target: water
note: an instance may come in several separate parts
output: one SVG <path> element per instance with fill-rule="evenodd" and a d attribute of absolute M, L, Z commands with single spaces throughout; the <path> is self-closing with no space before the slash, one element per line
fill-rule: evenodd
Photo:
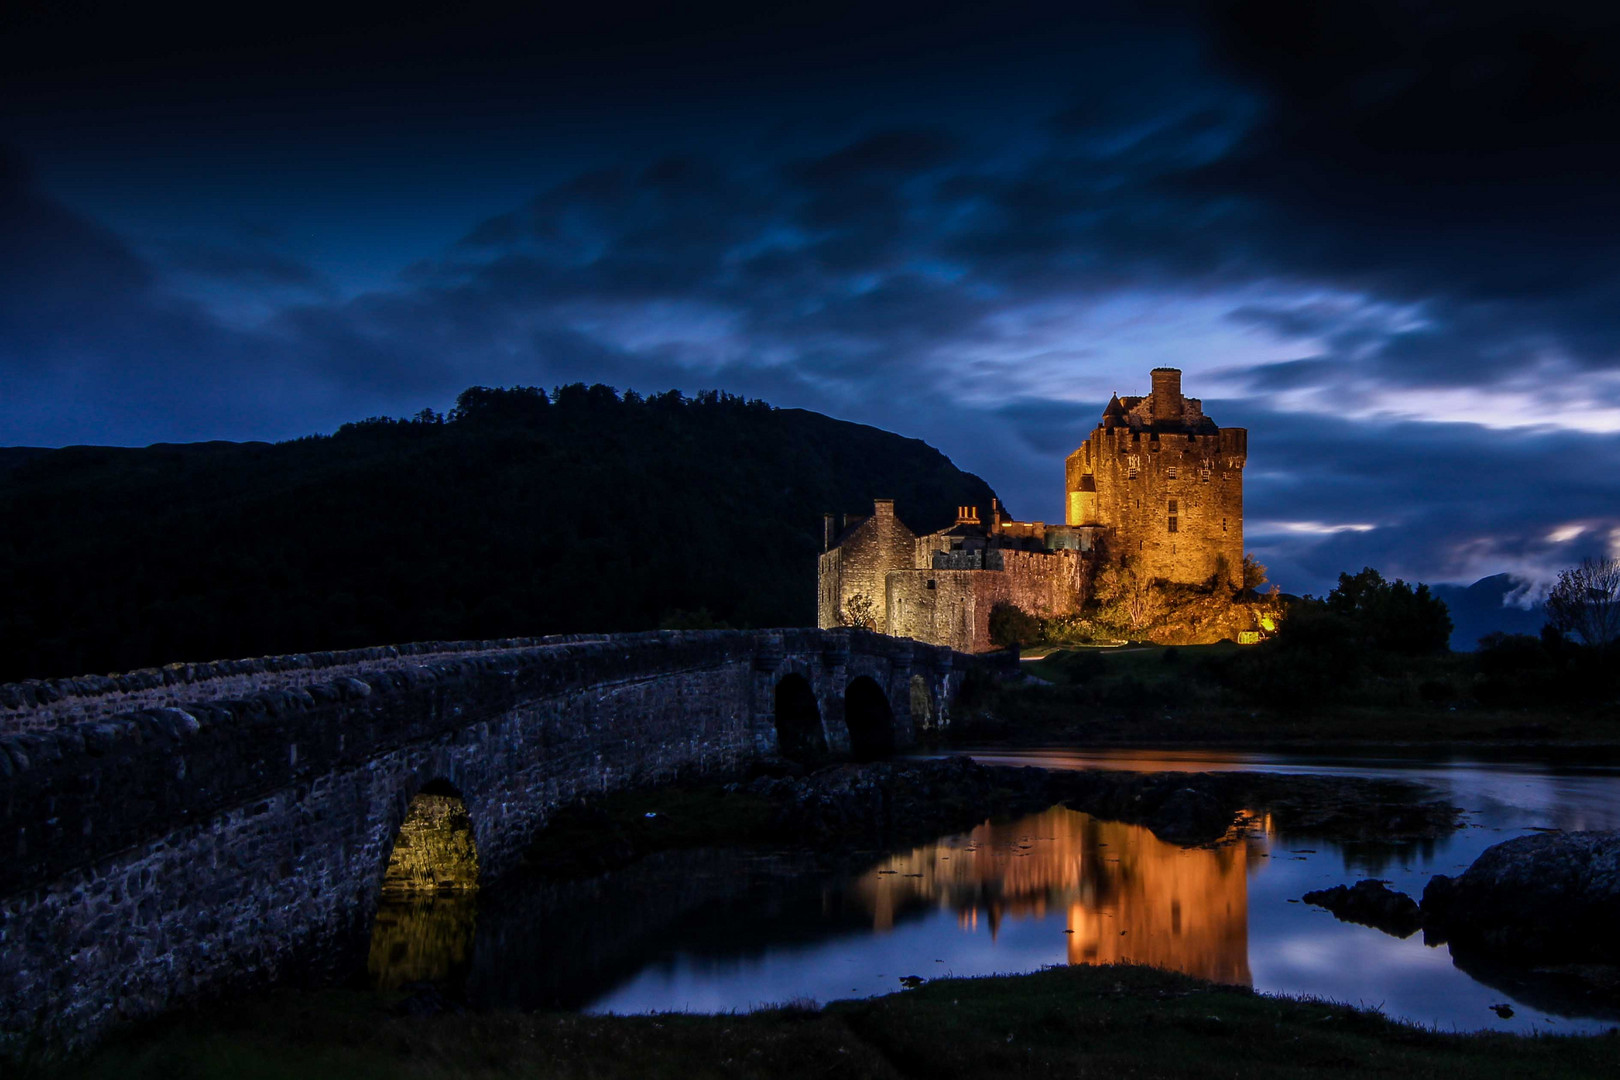
<path fill-rule="evenodd" d="M 1571 993 L 1561 980 L 1462 971 L 1448 951 L 1345 922 L 1297 900 L 1304 892 L 1375 875 L 1415 897 L 1433 873 L 1459 873 L 1487 846 L 1536 829 L 1620 829 L 1620 770 L 1509 763 L 1352 758 L 1332 759 L 1220 752 L 989 750 L 973 754 L 984 763 L 1161 771 L 1239 770 L 1408 779 L 1424 784 L 1466 811 L 1466 828 L 1436 841 L 1398 846 L 1341 845 L 1322 839 L 1281 834 L 1263 820 L 1246 840 L 1213 849 L 1181 849 L 1143 829 L 1059 808 L 850 865 L 830 866 L 805 853 L 668 852 L 592 881 L 489 890 L 478 901 L 442 901 L 383 912 L 370 964 L 380 986 L 431 976 L 454 978 L 476 1005 L 623 1013 L 742 1010 L 794 1000 L 826 1001 L 894 992 L 910 977 L 1026 972 L 1057 963 L 1141 962 L 1268 992 L 1316 996 L 1380 1009 L 1387 1015 L 1447 1030 L 1586 1032 L 1613 1027 L 1620 1013 Z"/>

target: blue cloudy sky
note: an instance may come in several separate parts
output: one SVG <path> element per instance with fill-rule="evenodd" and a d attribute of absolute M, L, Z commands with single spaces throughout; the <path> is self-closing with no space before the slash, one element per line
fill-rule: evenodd
<path fill-rule="evenodd" d="M 383 15 L 301 4 L 181 20 L 127 5 L 10 5 L 0 24 L 0 446 L 290 438 L 370 415 L 445 409 L 464 386 L 599 381 L 640 390 L 719 388 L 920 436 L 991 482 L 1021 518 L 1061 516 L 1061 458 L 1084 438 L 1110 392 L 1145 393 L 1149 367 L 1175 364 L 1218 421 L 1251 429 L 1247 539 L 1285 589 L 1322 592 L 1340 570 L 1374 564 L 1391 576 L 1463 582 L 1504 570 L 1542 581 L 1561 564 L 1620 545 L 1620 15 L 1587 4 L 1217 1 L 1143 4 L 803 4 L 733 10 L 705 5 L 392 5 Z"/>

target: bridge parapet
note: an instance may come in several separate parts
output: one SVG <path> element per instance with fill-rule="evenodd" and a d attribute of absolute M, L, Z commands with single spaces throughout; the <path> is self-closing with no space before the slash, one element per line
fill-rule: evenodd
<path fill-rule="evenodd" d="M 481 641 L 432 642 L 196 663 L 179 663 L 114 675 L 91 675 L 0 684 L 0 735 L 33 732 L 194 700 L 201 696 L 233 700 L 264 690 L 299 686 L 361 671 L 379 671 L 420 666 L 432 662 L 521 649 L 603 640 L 601 635 L 575 635 Z"/>

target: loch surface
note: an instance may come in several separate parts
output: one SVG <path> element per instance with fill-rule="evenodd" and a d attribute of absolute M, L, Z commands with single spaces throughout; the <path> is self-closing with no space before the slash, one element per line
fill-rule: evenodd
<path fill-rule="evenodd" d="M 916 978 L 1025 972 L 1053 964 L 1125 961 L 1150 964 L 1268 992 L 1316 996 L 1378 1009 L 1391 1016 L 1448 1030 L 1584 1032 L 1616 1027 L 1620 1013 L 1556 978 L 1457 968 L 1447 948 L 1349 923 L 1299 901 L 1304 892 L 1373 876 L 1417 897 L 1432 873 L 1458 873 L 1489 845 L 1538 829 L 1620 829 L 1620 770 L 1519 763 L 1352 758 L 1329 759 L 1218 752 L 1082 751 L 1057 749 L 974 752 L 983 763 L 1163 771 L 1239 770 L 1409 779 L 1464 809 L 1465 827 L 1440 840 L 1402 845 L 1351 845 L 1281 832 L 1263 816 L 1253 820 L 1247 838 L 1213 848 L 1184 849 L 1162 841 L 1145 829 L 1058 807 L 835 867 L 802 852 L 669 851 L 589 881 L 502 883 L 475 898 L 385 905 L 373 936 L 368 971 L 375 986 L 394 987 L 425 979 L 449 981 L 476 1006 L 624 1013 L 745 1010 L 769 1004 L 892 993 Z"/>

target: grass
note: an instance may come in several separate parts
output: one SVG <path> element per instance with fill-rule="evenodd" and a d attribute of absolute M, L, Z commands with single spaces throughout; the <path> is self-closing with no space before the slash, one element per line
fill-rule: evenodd
<path fill-rule="evenodd" d="M 941 1080 L 1008 1076 L 1253 1077 L 1338 1076 L 1611 1077 L 1620 1066 L 1620 1036 L 1526 1038 L 1504 1035 L 1452 1035 L 1415 1028 L 1343 1006 L 1261 995 L 1148 968 L 1081 966 L 1008 977 L 938 980 L 880 999 L 787 1007 L 744 1015 L 620 1017 L 516 1013 L 409 1015 L 401 1000 L 337 991 L 308 994 L 278 992 L 171 1018 L 105 1046 L 89 1059 L 28 1070 L 38 1080 L 73 1076 L 104 1080 L 271 1080 L 331 1077 L 418 1080 L 524 1077 L 568 1078 L 913 1077 Z"/>
<path fill-rule="evenodd" d="M 1133 744 L 1164 743 L 1295 747 L 1496 744 L 1542 748 L 1565 746 L 1620 748 L 1620 714 L 1613 708 L 1507 707 L 1485 704 L 1469 697 L 1478 661 L 1467 653 L 1411 658 L 1346 677 L 1344 682 L 1288 706 L 1258 704 L 1239 676 L 1258 658 L 1257 647 L 1223 643 L 1208 645 L 1029 650 L 1021 670 L 1041 681 L 992 689 L 959 719 L 951 737 L 962 742 Z"/>

